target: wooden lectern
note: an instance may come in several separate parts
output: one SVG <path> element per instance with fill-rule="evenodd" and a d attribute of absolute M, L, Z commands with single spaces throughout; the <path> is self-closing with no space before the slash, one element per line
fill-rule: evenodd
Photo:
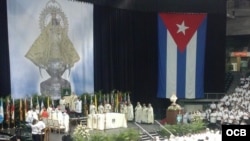
<path fill-rule="evenodd" d="M 177 122 L 177 116 L 178 114 L 182 114 L 183 116 L 183 111 L 180 105 L 176 104 L 177 99 L 178 99 L 175 93 L 170 97 L 170 101 L 173 103 L 167 108 L 166 115 L 166 120 L 167 124 L 176 124 Z"/>
<path fill-rule="evenodd" d="M 177 116 L 178 114 L 182 114 L 183 116 L 183 110 L 181 109 L 182 110 L 177 110 L 167 109 L 166 112 L 166 120 L 167 124 L 176 124 L 177 122 Z"/>

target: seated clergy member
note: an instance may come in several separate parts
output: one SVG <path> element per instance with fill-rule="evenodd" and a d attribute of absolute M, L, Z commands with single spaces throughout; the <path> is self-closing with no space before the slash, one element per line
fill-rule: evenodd
<path fill-rule="evenodd" d="M 49 118 L 52 118 L 53 107 L 54 106 L 50 105 L 49 106 L 47 109 L 48 115 L 49 113 Z"/>
<path fill-rule="evenodd" d="M 40 114 L 41 118 L 44 118 L 42 119 L 47 118 L 49 117 L 49 113 L 47 111 L 46 107 L 43 107 L 43 108 Z"/>
<path fill-rule="evenodd" d="M 110 113 L 112 109 L 111 105 L 106 101 L 105 101 L 104 105 L 104 109 L 105 111 L 103 112 L 107 113 Z"/>
<path fill-rule="evenodd" d="M 93 102 L 92 102 L 89 107 L 89 111 L 90 113 L 88 114 L 96 114 L 96 107 Z"/>
<path fill-rule="evenodd" d="M 57 112 L 56 110 L 57 119 L 60 125 L 63 125 L 63 121 L 64 123 L 63 118 L 63 114 L 61 110 L 59 108 Z M 64 109 L 64 111 L 65 111 L 65 110 Z"/>
<path fill-rule="evenodd" d="M 99 114 L 103 114 L 104 112 L 104 107 L 101 102 L 98 107 L 98 112 Z"/>

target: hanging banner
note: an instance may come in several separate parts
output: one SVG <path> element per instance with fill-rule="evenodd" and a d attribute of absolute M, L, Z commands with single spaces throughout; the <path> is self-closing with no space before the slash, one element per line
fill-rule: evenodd
<path fill-rule="evenodd" d="M 92 4 L 61 0 L 7 0 L 9 46 L 10 58 L 11 84 L 11 95 L 15 98 L 20 98 L 36 94 L 45 96 L 49 96 L 53 99 L 60 99 L 62 95 L 67 95 L 70 93 L 75 93 L 78 95 L 85 93 L 93 93 L 94 89 L 93 60 L 93 6 Z"/>
<path fill-rule="evenodd" d="M 204 98 L 204 67 L 205 51 L 207 20 L 207 13 L 159 13 L 158 20 L 158 41 L 159 57 L 158 64 L 159 68 L 158 85 L 158 94 L 157 94 L 159 98 L 170 98 L 174 94 L 176 94 L 178 98 L 187 99 Z"/>

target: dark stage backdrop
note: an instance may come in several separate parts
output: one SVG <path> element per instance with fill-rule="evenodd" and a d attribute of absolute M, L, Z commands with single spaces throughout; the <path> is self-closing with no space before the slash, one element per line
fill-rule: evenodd
<path fill-rule="evenodd" d="M 208 13 L 206 50 L 205 65 L 205 93 L 224 93 L 225 58 L 226 18 L 226 0 L 205 0 L 201 1 L 187 0 L 174 0 L 155 1 L 155 3 L 150 0 L 139 0 L 135 2 L 134 0 L 117 0 L 113 3 L 109 1 L 100 1 L 94 0 L 94 32 L 94 71 L 95 91 L 109 92 L 114 89 L 131 92 L 131 99 L 134 105 L 138 100 L 142 103 L 147 103 L 151 102 L 154 108 L 157 120 L 165 117 L 165 110 L 169 104 L 169 100 L 157 98 L 157 80 L 158 72 L 157 61 L 158 57 L 157 50 L 158 46 L 157 41 L 157 12 L 201 12 Z M 0 1 L 0 37 L 0 61 L 1 65 L 0 74 L 0 93 L 7 96 L 10 92 L 10 81 L 7 30 L 6 1 Z"/>
<path fill-rule="evenodd" d="M 95 72 L 95 89 L 100 89 L 107 92 L 113 89 L 117 89 L 125 91 L 131 91 L 132 93 L 131 97 L 134 104 L 138 101 L 145 103 L 151 102 L 155 108 L 155 113 L 159 118 L 163 118 L 165 115 L 165 110 L 169 103 L 169 100 L 156 98 L 157 88 L 157 78 L 158 74 L 157 59 L 158 54 L 157 49 L 157 12 L 185 12 L 189 13 L 196 12 L 201 12 L 208 13 L 206 50 L 205 63 L 205 70 L 204 83 L 205 93 L 224 93 L 225 59 L 226 6 L 226 2 L 221 0 L 199 1 L 167 1 L 164 3 L 154 5 L 150 7 L 150 1 L 144 0 L 145 3 L 139 8 L 132 2 L 128 3 L 124 1 L 124 5 L 121 1 L 114 4 L 108 3 L 108 7 L 103 3 L 97 3 L 94 7 L 94 26 Z M 158 5 L 158 9 L 154 7 Z"/>
<path fill-rule="evenodd" d="M 4 0 L 1 0 L 0 3 L 0 67 L 0 95 L 1 97 L 6 96 L 10 94 L 10 87 L 11 89 L 10 82 L 10 73 L 9 56 L 8 40 L 8 36 L 7 19 L 7 7 L 6 3 L 8 3 Z"/>

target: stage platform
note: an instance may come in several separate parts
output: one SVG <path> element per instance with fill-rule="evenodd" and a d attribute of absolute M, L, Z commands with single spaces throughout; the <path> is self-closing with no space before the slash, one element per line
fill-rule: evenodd
<path fill-rule="evenodd" d="M 133 123 L 135 122 L 127 122 L 127 128 L 117 128 L 113 129 L 99 130 L 90 130 L 90 134 L 94 133 L 98 133 L 113 134 L 117 134 L 121 133 L 125 130 L 130 128 L 131 129 L 139 130 L 137 131 L 139 132 L 142 130 Z M 162 128 L 156 123 L 152 124 L 138 124 L 148 132 L 152 132 L 160 130 Z M 62 137 L 66 134 L 64 133 L 60 133 L 51 132 L 49 135 L 49 141 L 62 141 Z M 6 129 L 0 131 L 2 132 L 8 133 L 14 135 L 16 129 L 12 128 L 13 129 Z M 69 134 L 71 134 L 72 135 L 76 126 L 74 124 L 70 126 L 70 130 Z"/>

